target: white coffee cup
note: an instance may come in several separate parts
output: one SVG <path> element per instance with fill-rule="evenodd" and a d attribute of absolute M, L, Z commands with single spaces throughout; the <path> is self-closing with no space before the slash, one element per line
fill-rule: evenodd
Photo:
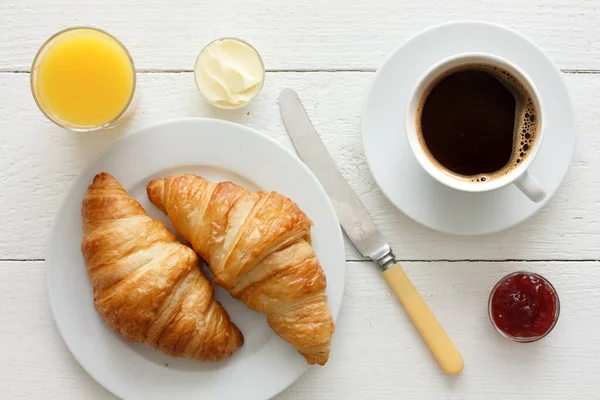
<path fill-rule="evenodd" d="M 445 59 L 432 66 L 420 79 L 412 93 L 406 116 L 406 133 L 411 150 L 420 164 L 434 179 L 447 186 L 457 190 L 468 192 L 481 192 L 495 190 L 512 183 L 531 200 L 537 203 L 543 200 L 546 196 L 546 192 L 540 183 L 528 170 L 539 151 L 544 135 L 544 110 L 542 101 L 535 86 L 528 76 L 513 64 L 503 58 L 483 53 L 463 53 Z M 498 67 L 505 70 L 514 76 L 530 94 L 537 113 L 537 125 L 538 129 L 528 155 L 519 165 L 514 167 L 502 176 L 483 182 L 474 182 L 452 174 L 433 162 L 432 159 L 419 136 L 417 124 L 417 112 L 426 90 L 430 88 L 431 84 L 445 72 L 463 65 L 471 65 L 474 64 L 484 64 Z"/>

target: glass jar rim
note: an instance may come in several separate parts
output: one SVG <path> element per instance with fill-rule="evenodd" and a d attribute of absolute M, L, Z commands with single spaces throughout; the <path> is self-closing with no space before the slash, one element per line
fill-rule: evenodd
<path fill-rule="evenodd" d="M 491 323 L 497 332 L 507 339 L 519 343 L 530 343 L 538 341 L 544 338 L 553 330 L 557 323 L 560 315 L 560 301 L 558 293 L 553 285 L 549 281 L 548 279 L 537 273 L 522 270 L 510 273 L 504 276 L 495 284 L 490 293 L 488 301 L 488 315 Z M 492 312 L 492 303 L 493 297 L 499 287 L 507 280 L 514 276 L 520 275 L 521 274 L 525 274 L 534 276 L 542 280 L 552 291 L 555 295 L 556 301 L 556 308 L 553 323 L 542 335 L 531 337 L 522 337 L 510 335 L 500 329 L 494 320 Z"/>
<path fill-rule="evenodd" d="M 263 58 L 256 48 L 250 43 L 238 37 L 221 37 L 211 41 L 205 45 L 199 53 L 194 64 L 194 81 L 198 90 L 209 104 L 221 109 L 230 110 L 240 109 L 250 104 L 258 97 L 262 90 L 265 82 L 266 72 Z M 250 47 L 257 56 L 261 66 L 262 73 L 260 86 L 253 97 L 247 102 L 232 106 L 227 106 L 210 101 L 200 88 L 195 71 L 201 57 L 205 50 L 215 43 L 227 40 L 236 41 Z"/>
<path fill-rule="evenodd" d="M 135 65 L 132 57 L 126 46 L 117 38 L 113 35 L 102 29 L 91 26 L 75 26 L 63 29 L 55 33 L 46 40 L 39 48 L 32 62 L 30 73 L 30 88 L 35 102 L 38 108 L 50 121 L 63 128 L 77 132 L 90 132 L 99 130 L 110 127 L 124 115 L 130 106 L 133 100 L 137 85 L 137 81 Z M 132 79 L 132 86 L 131 93 L 128 100 L 123 108 L 116 117 L 107 122 L 97 126 L 85 127 L 73 126 L 49 114 L 44 108 L 36 92 L 36 70 L 39 62 L 45 51 L 52 42 L 62 35 L 77 30 L 89 30 L 98 32 L 114 40 L 124 51 L 131 65 L 133 74 Z"/>

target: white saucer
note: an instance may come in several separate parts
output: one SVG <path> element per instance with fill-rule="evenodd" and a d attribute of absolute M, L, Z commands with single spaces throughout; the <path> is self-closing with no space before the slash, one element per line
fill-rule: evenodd
<path fill-rule="evenodd" d="M 571 101 L 560 72 L 539 47 L 519 33 L 498 25 L 482 22 L 454 22 L 433 27 L 414 36 L 394 51 L 377 71 L 363 111 L 362 124 L 363 143 L 367 161 L 375 180 L 383 192 L 394 205 L 412 219 L 435 230 L 449 233 L 471 235 L 492 233 L 511 227 L 525 220 L 541 208 L 554 193 L 564 177 L 573 155 L 576 133 Z M 542 203 L 533 203 L 514 186 L 510 185 L 492 192 L 476 193 L 463 193 L 440 184 L 421 168 L 411 151 L 405 135 L 404 119 L 411 92 L 419 78 L 435 63 L 449 56 L 465 52 L 484 52 L 505 58 L 520 67 L 534 82 L 547 107 L 544 138 L 541 148 L 530 170 L 544 187 L 548 195 Z"/>

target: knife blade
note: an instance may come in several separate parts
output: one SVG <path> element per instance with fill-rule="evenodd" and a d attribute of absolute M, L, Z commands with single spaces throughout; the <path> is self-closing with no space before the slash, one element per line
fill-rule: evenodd
<path fill-rule="evenodd" d="M 379 260 L 391 251 L 390 246 L 376 226 L 358 197 L 342 175 L 331 156 L 325 147 L 307 115 L 296 93 L 290 89 L 286 89 L 281 92 L 279 102 L 283 121 L 295 147 L 303 161 L 320 181 L 331 200 L 343 229 L 361 254 L 373 260 Z"/>
<path fill-rule="evenodd" d="M 403 270 L 397 262 L 391 248 L 373 221 L 361 201 L 340 172 L 316 131 L 296 92 L 291 89 L 284 89 L 279 95 L 279 108 L 286 129 L 300 157 L 321 183 L 331 200 L 342 227 L 359 252 L 377 263 L 383 272 L 384 276 L 403 305 L 437 360 L 446 373 L 453 375 L 460 373 L 465 365 L 459 353 L 412 284 Z"/>

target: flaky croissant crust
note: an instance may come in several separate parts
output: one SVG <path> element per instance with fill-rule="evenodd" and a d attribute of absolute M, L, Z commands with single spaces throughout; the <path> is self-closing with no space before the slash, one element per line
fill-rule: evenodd
<path fill-rule="evenodd" d="M 144 343 L 156 348 L 168 355 L 208 361 L 216 361 L 230 355 L 243 344 L 243 337 L 220 304 L 214 298 L 214 288 L 198 267 L 198 256 L 189 248 L 179 243 L 174 235 L 168 231 L 162 222 L 151 219 L 138 202 L 131 198 L 116 180 L 110 174 L 102 173 L 96 176 L 83 202 L 82 211 L 84 236 L 81 246 L 89 278 L 94 294 L 94 305 L 99 315 L 115 332 L 128 341 Z"/>
<path fill-rule="evenodd" d="M 180 236 L 190 243 L 196 252 L 207 262 L 215 277 L 215 283 L 227 289 L 235 297 L 243 301 L 249 308 L 266 314 L 268 322 L 276 333 L 298 349 L 309 363 L 322 365 L 327 362 L 334 325 L 327 303 L 325 275 L 313 251 L 310 240 L 311 221 L 293 201 L 275 192 L 253 192 L 230 182 L 214 183 L 194 175 L 182 175 L 153 181 L 146 187 L 150 201 L 167 214 Z"/>

